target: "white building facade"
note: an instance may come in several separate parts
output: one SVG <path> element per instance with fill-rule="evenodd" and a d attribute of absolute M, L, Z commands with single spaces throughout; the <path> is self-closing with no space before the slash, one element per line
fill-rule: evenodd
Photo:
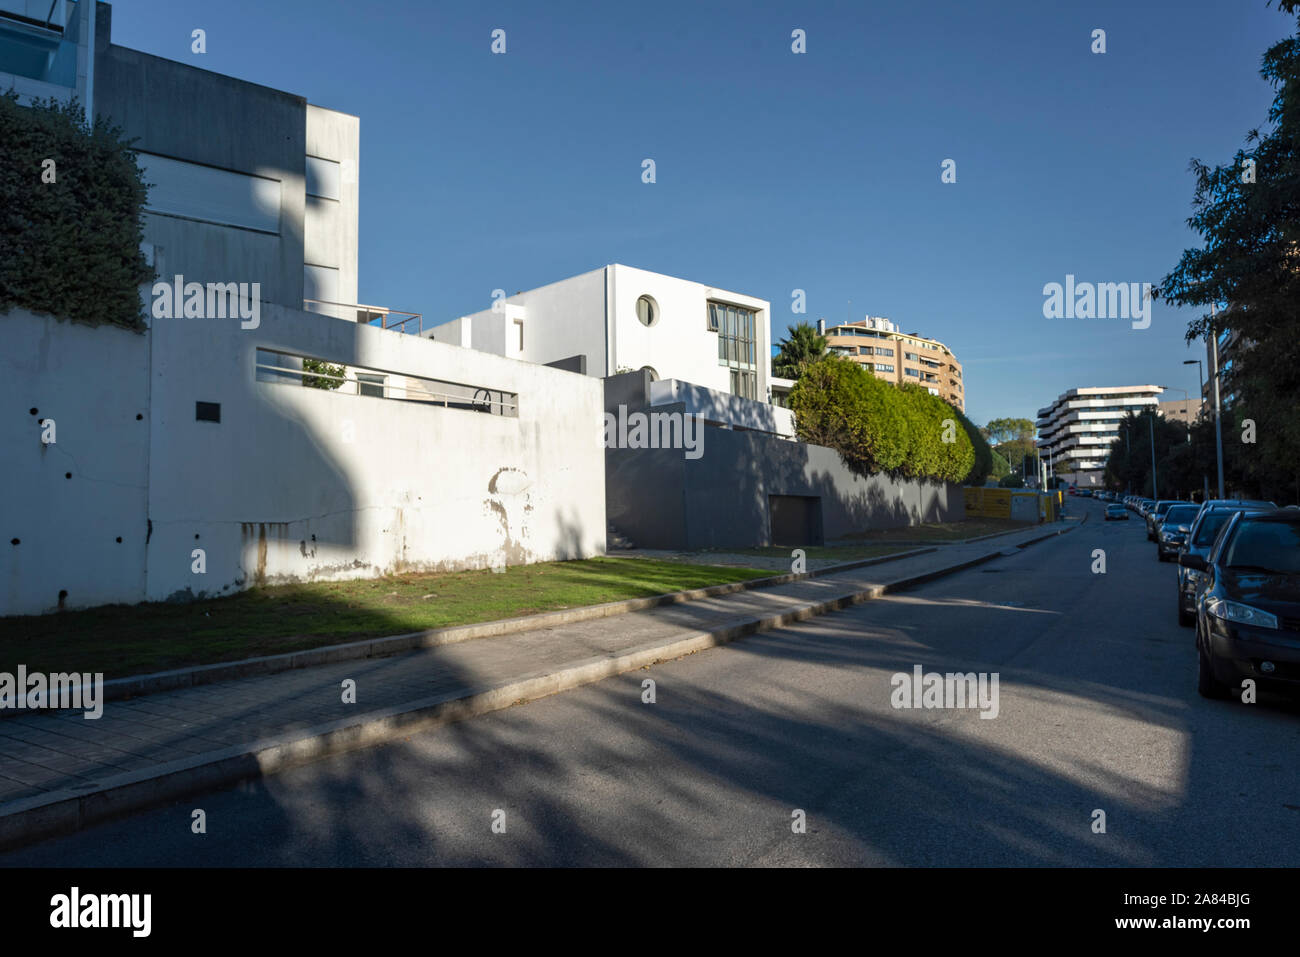
<path fill-rule="evenodd" d="M 422 334 L 438 341 L 541 364 L 557 364 L 598 377 L 648 368 L 654 380 L 675 380 L 766 403 L 770 381 L 770 302 L 759 298 L 627 266 L 614 264 L 509 297 L 499 296 L 490 308 L 434 327 Z"/>
<path fill-rule="evenodd" d="M 1081 487 L 1100 487 L 1111 441 L 1121 436 L 1120 423 L 1131 412 L 1140 414 L 1148 410 L 1157 409 L 1163 388 L 1154 384 L 1122 387 L 1087 387 L 1072 389 L 1062 394 L 1049 406 L 1039 410 L 1036 425 L 1038 434 L 1037 443 L 1041 459 L 1053 474 L 1062 480 Z"/>

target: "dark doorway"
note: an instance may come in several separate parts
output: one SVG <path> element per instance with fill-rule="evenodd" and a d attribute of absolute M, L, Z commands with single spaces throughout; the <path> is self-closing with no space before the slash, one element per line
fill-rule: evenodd
<path fill-rule="evenodd" d="M 773 545 L 798 547 L 823 544 L 823 534 L 821 498 L 817 496 L 769 495 L 769 504 L 771 523 L 771 540 Z"/>

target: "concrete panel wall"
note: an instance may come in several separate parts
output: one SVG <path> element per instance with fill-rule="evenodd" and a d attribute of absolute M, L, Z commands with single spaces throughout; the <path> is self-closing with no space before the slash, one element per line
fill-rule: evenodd
<path fill-rule="evenodd" d="M 100 44 L 95 66 L 95 110 L 136 139 L 138 150 L 183 161 L 281 181 L 280 231 L 278 236 L 225 226 L 197 227 L 193 221 L 146 216 L 146 240 L 166 250 L 169 269 L 200 281 L 262 282 L 262 298 L 297 308 L 302 306 L 305 202 L 306 104 L 304 98 L 111 44 Z M 101 37 L 108 19 L 100 7 Z"/>
<path fill-rule="evenodd" d="M 16 310 L 0 317 L 6 345 L 0 352 L 0 446 L 6 450 L 0 474 L 0 614 L 34 614 L 56 609 L 61 603 L 69 608 L 144 599 L 149 458 L 148 343 L 145 335 L 110 327 L 91 327 Z M 54 419 L 56 443 L 42 445 L 40 421 Z"/>

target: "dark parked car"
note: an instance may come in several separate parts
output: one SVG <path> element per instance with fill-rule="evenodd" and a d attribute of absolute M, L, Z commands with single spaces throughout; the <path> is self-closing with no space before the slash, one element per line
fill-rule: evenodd
<path fill-rule="evenodd" d="M 1241 506 L 1221 505 L 1214 507 L 1202 507 L 1189 532 L 1185 543 L 1179 553 L 1178 586 L 1178 621 L 1180 625 L 1191 627 L 1195 620 L 1195 598 L 1201 573 L 1193 567 L 1184 565 L 1182 559 L 1184 555 L 1190 554 L 1205 558 L 1213 545 L 1216 537 L 1233 515 L 1243 510 Z M 1267 514 L 1269 510 L 1247 510 L 1250 515 Z"/>
<path fill-rule="evenodd" d="M 1160 500 L 1146 513 L 1146 532 L 1148 541 L 1156 541 L 1156 535 L 1158 531 L 1160 521 L 1169 508 L 1177 504 L 1191 504 L 1184 503 L 1180 500 Z"/>
<path fill-rule="evenodd" d="M 1105 509 L 1104 519 L 1107 521 L 1114 520 L 1128 520 L 1128 513 L 1124 506 L 1119 504 L 1108 504 Z"/>
<path fill-rule="evenodd" d="M 1265 514 L 1234 512 L 1207 557 L 1188 553 L 1178 560 L 1202 576 L 1195 600 L 1198 660 L 1198 690 L 1204 697 L 1221 698 L 1235 690 L 1244 678 L 1293 694 L 1300 693 L 1300 511 L 1278 510 Z"/>
<path fill-rule="evenodd" d="M 1157 552 L 1158 560 L 1162 562 L 1176 556 L 1185 544 L 1192 525 L 1199 513 L 1199 506 L 1191 503 L 1180 503 L 1171 507 L 1165 512 L 1156 534 Z"/>

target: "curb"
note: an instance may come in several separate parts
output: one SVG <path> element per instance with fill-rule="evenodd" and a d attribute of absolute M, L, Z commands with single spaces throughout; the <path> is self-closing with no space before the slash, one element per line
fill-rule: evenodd
<path fill-rule="evenodd" d="M 102 684 L 102 700 L 109 701 L 260 675 L 265 675 L 348 660 L 390 656 L 480 638 L 505 635 L 624 614 L 663 605 L 682 603 L 799 581 L 924 554 L 937 550 L 933 546 L 841 563 L 806 573 L 791 573 L 657 595 L 517 617 L 369 639 L 284 653 L 107 680 Z M 18 709 L 0 709 L 0 720 L 25 713 Z"/>
<path fill-rule="evenodd" d="M 557 670 L 530 673 L 504 685 L 453 692 L 315 726 L 296 733 L 235 746 L 108 778 L 89 791 L 62 790 L 16 801 L 0 815 L 0 849 L 9 849 L 45 838 L 63 835 L 112 818 L 174 801 L 191 794 L 315 762 L 326 757 L 380 744 L 416 732 L 525 703 L 638 669 L 712 648 L 753 634 L 782 627 L 865 602 L 977 566 L 1010 553 L 1001 551 L 780 613 L 754 618 L 737 619 L 727 624 L 664 641 L 652 642 L 609 655 L 576 661 Z M 1016 550 L 1073 531 L 1077 524 L 1018 543 Z"/>

